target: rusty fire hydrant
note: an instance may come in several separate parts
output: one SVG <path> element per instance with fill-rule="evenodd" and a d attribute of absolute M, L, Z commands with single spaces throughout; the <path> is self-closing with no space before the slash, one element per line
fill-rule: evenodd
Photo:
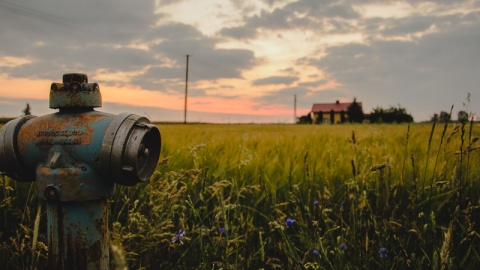
<path fill-rule="evenodd" d="M 161 146 L 160 130 L 146 118 L 137 115 L 126 113 L 116 115 L 95 111 L 94 108 L 101 107 L 101 96 L 98 84 L 88 83 L 87 74 L 63 74 L 63 83 L 52 83 L 50 92 L 49 107 L 60 110 L 56 113 L 39 117 L 31 116 L 23 116 L 9 122 L 0 130 L 0 170 L 13 179 L 24 182 L 36 181 L 39 197 L 47 202 L 47 215 L 48 259 L 49 269 L 108 269 L 109 262 L 108 197 L 113 194 L 115 183 L 128 186 L 149 180 L 157 165 Z"/>

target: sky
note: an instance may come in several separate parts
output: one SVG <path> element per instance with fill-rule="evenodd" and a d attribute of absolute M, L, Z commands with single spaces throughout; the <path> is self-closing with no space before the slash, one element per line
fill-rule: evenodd
<path fill-rule="evenodd" d="M 57 112 L 47 107 L 51 82 L 61 82 L 63 73 L 87 73 L 90 82 L 98 82 L 102 94 L 103 106 L 97 110 L 112 113 L 129 112 L 147 116 L 153 121 L 184 121 L 186 62 L 189 54 L 187 122 L 238 123 L 294 123 L 294 96 L 296 96 L 296 116 L 307 114 L 315 103 L 351 102 L 355 99 L 363 104 L 363 113 L 369 113 L 375 108 L 403 107 L 413 116 L 416 122 L 428 120 L 436 113 L 453 110 L 453 118 L 462 110 L 475 115 L 480 112 L 480 1 L 464 0 L 415 1 L 269 0 L 162 0 L 152 1 L 108 0 L 0 0 L 0 117 L 18 117 L 29 103 L 32 114 L 39 116 Z"/>

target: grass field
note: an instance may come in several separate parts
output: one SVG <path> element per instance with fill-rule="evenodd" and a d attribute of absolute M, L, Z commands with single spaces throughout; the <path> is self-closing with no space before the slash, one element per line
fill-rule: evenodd
<path fill-rule="evenodd" d="M 190 125 L 158 124 L 162 134 L 162 153 L 159 165 L 150 182 L 130 187 L 118 187 L 111 201 L 111 229 L 112 263 L 117 269 L 127 265 L 130 269 L 430 269 L 474 269 L 480 267 L 480 152 L 478 148 L 479 124 L 445 124 L 379 125 Z M 46 265 L 45 206 L 36 200 L 35 186 L 0 176 L 0 263 L 11 268 L 42 268 Z"/>

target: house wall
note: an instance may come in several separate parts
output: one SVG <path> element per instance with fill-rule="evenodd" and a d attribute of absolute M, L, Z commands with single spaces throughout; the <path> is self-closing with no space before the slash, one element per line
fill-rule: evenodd
<path fill-rule="evenodd" d="M 323 115 L 321 123 L 328 124 L 330 123 L 330 112 L 324 112 Z M 339 123 L 341 123 L 341 113 L 339 112 L 335 112 L 334 115 L 334 124 Z M 317 120 L 319 116 L 318 114 L 314 114 L 313 121 L 313 123 L 317 123 Z M 346 113 L 345 114 L 345 120 L 348 121 L 348 117 Z"/>

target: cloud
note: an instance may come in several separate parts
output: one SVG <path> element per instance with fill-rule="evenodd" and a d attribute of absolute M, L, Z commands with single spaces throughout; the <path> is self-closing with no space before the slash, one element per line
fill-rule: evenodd
<path fill-rule="evenodd" d="M 252 27 L 242 26 L 238 26 L 240 27 L 234 27 L 224 28 L 220 30 L 220 34 L 224 36 L 233 38 L 243 40 L 251 38 L 254 38 L 257 34 L 256 28 Z"/>
<path fill-rule="evenodd" d="M 156 54 L 160 58 L 165 58 L 174 65 L 167 68 L 163 67 L 151 67 L 148 72 L 137 77 L 137 82 L 161 78 L 162 74 L 161 72 L 154 72 L 157 68 L 164 73 L 167 78 L 172 78 L 176 75 L 182 74 L 180 78 L 184 77 L 186 62 L 185 58 L 188 53 L 189 57 L 189 81 L 193 82 L 203 80 L 216 80 L 222 78 L 242 78 L 242 71 L 253 67 L 257 62 L 253 51 L 244 49 L 224 49 L 215 47 L 218 39 L 205 36 L 198 30 L 192 26 L 179 23 L 170 23 L 153 29 L 149 35 L 152 40 L 159 38 L 159 42 L 150 46 L 150 52 Z M 151 76 L 151 72 L 159 75 Z"/>
<path fill-rule="evenodd" d="M 129 43 L 138 38 L 152 26 L 159 17 L 153 13 L 153 1 L 144 1 L 137 3 L 125 0 L 117 1 L 110 0 L 100 1 L 69 1 L 47 0 L 42 2 L 8 1 L 0 1 L 0 24 L 4 25 L 0 31 L 2 38 L 2 46 L 0 50 L 0 55 L 7 55 L 15 57 L 26 57 L 31 60 L 30 64 L 14 67 L 2 67 L 0 72 L 8 72 L 12 77 L 45 78 L 53 79 L 68 71 L 79 71 L 92 74 L 98 69 L 103 69 L 113 71 L 125 71 L 137 69 L 152 64 L 152 58 L 145 50 L 128 47 Z"/>
<path fill-rule="evenodd" d="M 370 106 L 380 105 L 384 106 L 400 104 L 408 109 L 421 107 L 426 108 L 434 112 L 466 98 L 467 92 L 471 92 L 478 88 L 480 81 L 478 77 L 480 58 L 476 44 L 480 44 L 480 21 L 471 22 L 466 25 L 458 19 L 463 15 L 438 17 L 436 22 L 450 27 L 442 28 L 433 33 L 426 34 L 413 41 L 387 40 L 370 40 L 368 44 L 348 44 L 327 48 L 325 58 L 311 58 L 311 64 L 323 69 L 343 86 L 338 89 L 349 91 Z M 395 35 L 418 31 L 419 27 L 402 27 L 402 30 L 393 31 Z M 446 98 L 454 92 L 458 94 L 456 100 Z M 406 21 L 401 19 L 399 25 Z M 388 21 L 393 25 L 393 21 Z"/>
<path fill-rule="evenodd" d="M 416 120 L 465 101 L 468 92 L 478 92 L 480 64 L 480 4 L 476 1 L 447 0 L 441 1 L 407 1 L 391 3 L 375 0 L 350 1 L 286 0 L 279 1 L 265 0 L 246 1 L 233 0 L 225 2 L 206 0 L 200 12 L 192 12 L 189 0 L 131 1 L 127 0 L 79 1 L 47 0 L 43 1 L 5 0 L 0 2 L 0 36 L 2 40 L 0 58 L 9 60 L 0 67 L 0 72 L 6 78 L 26 82 L 25 78 L 40 81 L 60 81 L 64 72 L 83 72 L 103 85 L 161 92 L 156 94 L 181 99 L 184 89 L 187 53 L 189 56 L 189 92 L 192 97 L 217 97 L 221 100 L 241 99 L 268 93 L 256 99 L 257 108 L 245 106 L 245 110 L 255 110 L 262 106 L 270 108 L 290 108 L 293 95 L 297 95 L 299 107 L 310 108 L 313 102 L 333 102 L 337 99 L 350 100 L 356 97 L 363 102 L 364 110 L 377 106 L 401 105 L 421 116 L 414 115 Z M 388 8 L 388 17 L 381 12 Z"/>
<path fill-rule="evenodd" d="M 243 17 L 244 22 L 242 25 L 233 27 L 226 27 L 218 31 L 220 35 L 241 40 L 245 40 L 252 39 L 258 36 L 258 32 L 260 29 L 268 31 L 295 30 L 306 30 L 315 32 L 336 34 L 345 33 L 354 30 L 354 19 L 358 19 L 360 15 L 353 8 L 351 4 L 345 2 L 331 1 L 305 0 L 297 0 L 271 10 L 262 9 L 258 14 Z M 271 6 L 274 2 L 266 0 L 264 2 Z"/>
<path fill-rule="evenodd" d="M 412 17 L 407 17 L 394 20 L 386 21 L 384 30 L 380 31 L 383 36 L 402 36 L 411 34 L 420 33 L 427 31 L 431 26 L 435 25 L 436 19 L 434 16 L 410 16 Z"/>
<path fill-rule="evenodd" d="M 255 80 L 251 83 L 254 85 L 265 85 L 280 84 L 289 85 L 298 80 L 298 77 L 292 76 L 271 76 L 273 77 L 269 77 Z"/>
<path fill-rule="evenodd" d="M 131 83 L 149 89 L 164 89 L 181 80 L 184 76 L 185 69 L 184 65 L 185 55 L 190 53 L 191 59 L 190 81 L 215 80 L 221 78 L 241 78 L 242 71 L 255 65 L 256 61 L 253 51 L 243 49 L 227 49 L 217 48 L 218 39 L 205 36 L 193 26 L 180 23 L 169 23 L 165 25 L 154 26 L 161 15 L 154 14 L 153 1 L 143 1 L 139 3 L 128 1 L 75 2 L 67 3 L 56 0 L 49 1 L 27 5 L 20 2 L 0 2 L 6 8 L 0 10 L 0 24 L 13 26 L 1 28 L 2 40 L 1 54 L 16 57 L 24 57 L 27 53 L 30 63 L 18 66 L 0 66 L 0 72 L 8 73 L 12 77 L 25 78 L 48 78 L 54 80 L 67 72 L 82 72 L 92 76 L 99 70 L 106 72 L 145 72 L 137 76 L 132 76 Z M 114 84 L 119 83 L 114 81 L 102 83 Z M 170 78 L 169 82 L 160 80 Z"/>
<path fill-rule="evenodd" d="M 284 88 L 277 90 L 273 92 L 270 92 L 254 100 L 260 103 L 257 107 L 267 106 L 276 104 L 282 106 L 290 106 L 293 102 L 293 96 L 296 95 L 299 97 L 306 96 L 308 92 L 309 92 L 307 88 L 303 87 L 287 87 L 289 88 Z"/>
<path fill-rule="evenodd" d="M 32 56 L 32 63 L 14 67 L 6 67 L 0 68 L 0 72 L 9 72 L 10 76 L 14 77 L 41 78 L 49 78 L 54 79 L 59 77 L 63 73 L 80 71 L 87 74 L 93 76 L 97 70 L 102 69 L 112 72 L 125 71 L 125 72 L 138 70 L 155 63 L 150 54 L 144 50 L 132 48 L 111 48 L 104 46 L 96 45 L 67 49 L 55 44 L 48 45 L 31 48 L 30 53 Z"/>
<path fill-rule="evenodd" d="M 80 1 L 45 0 L 40 2 L 36 1 L 1 1 L 1 19 L 2 25 L 10 25 L 9 29 L 1 30 L 7 32 L 20 32 L 20 34 L 27 34 L 24 39 L 35 41 L 42 40 L 49 43 L 57 43 L 69 45 L 75 44 L 80 45 L 92 42 L 107 43 L 115 43 L 133 39 L 153 25 L 154 25 L 159 16 L 154 14 L 154 1 L 143 1 L 138 3 L 126 0 Z M 54 39 L 46 41 L 46 37 Z"/>

